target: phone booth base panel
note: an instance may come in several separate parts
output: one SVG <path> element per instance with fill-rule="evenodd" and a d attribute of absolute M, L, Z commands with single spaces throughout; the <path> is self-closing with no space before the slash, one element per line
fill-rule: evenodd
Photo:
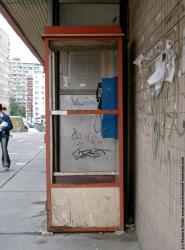
<path fill-rule="evenodd" d="M 52 221 L 51 223 L 53 227 L 78 228 L 84 228 L 103 227 L 101 228 L 112 227 L 120 227 L 120 193 L 119 188 L 115 187 L 98 187 L 96 188 L 51 188 L 51 199 Z"/>

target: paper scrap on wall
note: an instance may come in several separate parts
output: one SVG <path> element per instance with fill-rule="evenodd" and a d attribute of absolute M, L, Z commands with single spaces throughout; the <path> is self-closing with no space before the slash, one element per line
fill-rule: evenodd
<path fill-rule="evenodd" d="M 161 52 L 160 56 L 155 60 L 155 70 L 153 74 L 149 77 L 148 82 L 150 86 L 154 86 L 156 95 L 157 96 L 160 94 L 164 81 L 171 83 L 173 82 L 173 80 L 175 73 L 175 62 L 176 56 L 173 49 L 173 41 L 167 40 L 166 39 L 165 46 L 165 50 Z"/>
<path fill-rule="evenodd" d="M 148 80 L 148 82 L 150 86 L 154 86 L 156 94 L 156 96 L 158 96 L 162 88 L 163 82 L 165 78 L 165 70 L 166 58 L 166 54 L 164 54 L 166 53 L 162 54 L 156 59 L 155 64 L 155 70 L 153 74 L 152 74 Z"/>
<path fill-rule="evenodd" d="M 133 62 L 133 64 L 137 65 L 141 71 L 142 65 L 144 60 L 149 60 L 149 58 L 143 56 L 143 54 L 139 55 Z"/>
<path fill-rule="evenodd" d="M 70 84 L 69 77 L 67 76 L 63 76 L 63 87 L 65 88 L 69 88 Z"/>
<path fill-rule="evenodd" d="M 139 55 L 133 62 L 133 64 L 137 65 L 139 68 L 139 72 L 142 85 L 143 87 L 144 80 L 143 82 L 144 77 L 144 73 L 145 74 L 143 69 L 143 65 L 145 60 L 149 60 L 149 58 L 143 56 L 143 54 Z"/>
<path fill-rule="evenodd" d="M 184 74 L 185 72 L 185 29 L 184 28 L 183 33 L 182 46 L 183 44 L 182 53 L 182 74 Z"/>

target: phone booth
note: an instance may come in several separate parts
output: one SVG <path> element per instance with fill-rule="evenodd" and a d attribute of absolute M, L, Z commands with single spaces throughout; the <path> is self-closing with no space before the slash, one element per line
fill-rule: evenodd
<path fill-rule="evenodd" d="M 123 202 L 124 198 L 123 181 L 123 123 L 122 100 L 122 33 L 120 27 L 114 26 L 85 26 L 81 27 L 47 26 L 44 35 L 45 47 L 45 68 L 46 90 L 46 156 L 47 178 L 47 197 L 48 231 L 58 232 L 99 231 L 114 231 L 123 230 L 124 219 L 123 214 Z"/>

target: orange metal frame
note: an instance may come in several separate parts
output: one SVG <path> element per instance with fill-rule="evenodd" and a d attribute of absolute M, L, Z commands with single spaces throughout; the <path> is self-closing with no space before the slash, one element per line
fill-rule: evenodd
<path fill-rule="evenodd" d="M 46 171 L 47 193 L 47 211 L 48 215 L 47 219 L 48 225 L 48 231 L 57 232 L 68 232 L 91 231 L 114 231 L 123 230 L 124 224 L 124 186 L 123 182 L 124 178 L 123 173 L 123 111 L 122 88 L 122 32 L 120 27 L 116 26 L 80 26 L 75 27 L 51 26 L 46 26 L 44 32 L 45 60 L 45 79 L 46 101 L 46 138 L 45 136 L 46 144 Z M 75 184 L 54 184 L 50 181 L 52 180 L 50 166 L 51 168 L 50 149 L 50 119 L 51 115 L 50 104 L 49 75 L 49 42 L 59 40 L 108 40 L 112 39 L 117 40 L 118 44 L 118 110 L 68 110 L 67 115 L 82 114 L 118 114 L 119 146 L 119 169 L 120 175 L 118 183 L 109 183 L 81 184 L 83 185 Z M 75 228 L 67 227 L 52 227 L 51 194 L 51 188 L 71 188 L 73 187 L 81 188 L 88 187 L 96 188 L 99 187 L 119 187 L 120 191 L 120 225 L 115 227 L 98 227 L 84 228 L 79 227 Z"/>

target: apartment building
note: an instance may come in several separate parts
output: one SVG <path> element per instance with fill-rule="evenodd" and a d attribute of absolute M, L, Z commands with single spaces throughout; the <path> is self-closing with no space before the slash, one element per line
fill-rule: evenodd
<path fill-rule="evenodd" d="M 32 120 L 35 122 L 41 123 L 45 121 L 45 79 L 44 74 L 34 74 L 33 77 L 33 107 L 32 105 L 33 111 L 33 115 Z"/>
<path fill-rule="evenodd" d="M 9 42 L 9 38 L 7 34 L 0 28 L 0 88 L 4 91 L 0 91 L 0 102 L 5 106 L 8 108 L 9 106 L 9 85 L 8 81 L 9 69 L 9 56 L 10 48 L 9 50 L 10 45 Z"/>
<path fill-rule="evenodd" d="M 27 95 L 26 108 L 26 116 L 27 120 L 32 121 L 33 117 L 33 75 L 27 75 L 26 78 L 26 84 L 27 92 L 26 90 Z"/>
<path fill-rule="evenodd" d="M 15 58 L 9 61 L 9 79 L 10 93 L 10 97 L 14 98 L 15 101 L 20 105 L 26 107 L 27 95 L 27 76 L 29 76 L 35 74 L 42 73 L 43 71 L 43 67 L 38 63 L 32 63 L 22 62 L 20 58 Z"/>
<path fill-rule="evenodd" d="M 37 119 L 41 119 L 41 118 L 44 114 L 44 100 L 45 102 L 44 93 L 44 80 L 43 67 L 41 64 L 37 63 L 32 63 L 22 62 L 19 58 L 15 58 L 11 60 L 10 61 L 9 81 L 10 91 L 10 97 L 12 97 L 15 101 L 17 103 L 21 106 L 24 106 L 26 109 L 26 118 L 31 121 L 36 121 Z"/>

